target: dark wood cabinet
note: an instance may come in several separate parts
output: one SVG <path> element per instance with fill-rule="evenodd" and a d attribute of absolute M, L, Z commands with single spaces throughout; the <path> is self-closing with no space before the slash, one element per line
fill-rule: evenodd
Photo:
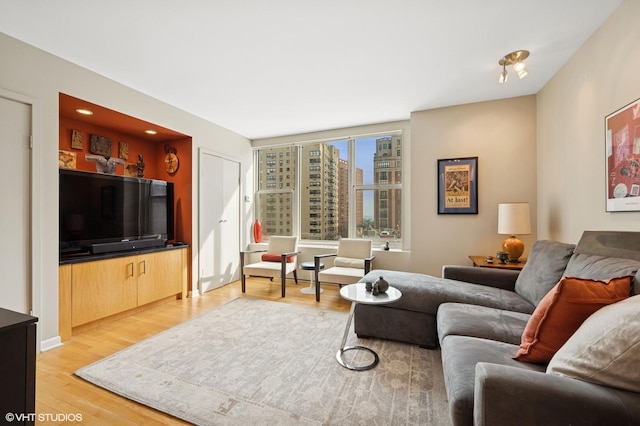
<path fill-rule="evenodd" d="M 35 317 L 0 308 L 0 378 L 0 415 L 3 421 L 9 418 L 5 416 L 15 416 L 10 424 L 34 424 L 35 418 L 35 390 L 36 368 L 36 323 L 38 319 Z"/>

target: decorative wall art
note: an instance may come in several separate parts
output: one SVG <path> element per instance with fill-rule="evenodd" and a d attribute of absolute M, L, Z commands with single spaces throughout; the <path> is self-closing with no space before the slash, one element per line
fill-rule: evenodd
<path fill-rule="evenodd" d="M 94 161 L 96 164 L 96 170 L 98 173 L 111 174 L 116 174 L 117 165 L 123 165 L 126 163 L 122 159 L 104 156 L 99 155 L 95 155 L 85 154 L 85 161 Z"/>
<path fill-rule="evenodd" d="M 93 134 L 90 137 L 90 147 L 89 151 L 93 154 L 101 155 L 107 157 L 111 157 L 112 153 L 112 140 L 106 137 Z"/>
<path fill-rule="evenodd" d="M 631 211 L 640 211 L 640 98 L 605 117 L 606 174 L 606 212 Z"/>
<path fill-rule="evenodd" d="M 438 160 L 438 214 L 478 214 L 478 157 L 467 157 L 465 158 L 443 159 Z"/>
<path fill-rule="evenodd" d="M 59 169 L 76 169 L 76 153 L 64 150 L 59 150 Z"/>
<path fill-rule="evenodd" d="M 124 170 L 124 176 L 129 177 L 138 177 L 138 168 L 136 163 L 125 163 Z"/>
<path fill-rule="evenodd" d="M 118 144 L 118 154 L 119 158 L 126 160 L 128 159 L 129 151 L 129 144 L 121 141 Z"/>
<path fill-rule="evenodd" d="M 78 149 L 82 150 L 83 146 L 83 139 L 84 135 L 83 132 L 78 131 L 76 130 L 72 130 L 71 139 L 71 148 Z"/>
<path fill-rule="evenodd" d="M 177 151 L 176 148 L 170 145 L 166 144 L 164 148 L 165 154 L 165 168 L 168 174 L 172 175 L 176 173 L 179 167 L 179 159 L 177 155 Z"/>
<path fill-rule="evenodd" d="M 145 164 L 144 162 L 143 155 L 139 153 L 137 163 L 125 163 L 124 170 L 124 176 L 131 177 L 137 177 L 141 178 L 144 177 Z"/>

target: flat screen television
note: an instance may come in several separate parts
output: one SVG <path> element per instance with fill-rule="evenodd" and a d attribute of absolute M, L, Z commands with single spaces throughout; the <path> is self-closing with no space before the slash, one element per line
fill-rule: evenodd
<path fill-rule="evenodd" d="M 59 178 L 59 236 L 61 256 L 83 252 L 98 253 L 148 247 L 164 246 L 167 240 L 173 239 L 174 221 L 173 183 L 157 180 L 103 174 L 60 169 Z"/>

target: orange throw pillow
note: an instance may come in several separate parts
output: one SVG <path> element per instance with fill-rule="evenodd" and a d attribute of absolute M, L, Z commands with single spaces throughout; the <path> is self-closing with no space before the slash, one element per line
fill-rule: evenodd
<path fill-rule="evenodd" d="M 514 359 L 534 363 L 548 363 L 556 352 L 573 334 L 588 317 L 602 307 L 619 301 L 629 297 L 632 277 L 627 276 L 605 280 L 595 280 L 570 277 L 563 277 L 543 298 L 534 311 L 527 324 L 523 333 L 519 350 Z"/>
<path fill-rule="evenodd" d="M 261 257 L 262 261 L 269 262 L 281 262 L 281 255 L 277 254 L 264 253 Z M 287 263 L 291 263 L 294 261 L 295 255 L 289 255 L 291 256 L 287 256 L 286 261 Z"/>

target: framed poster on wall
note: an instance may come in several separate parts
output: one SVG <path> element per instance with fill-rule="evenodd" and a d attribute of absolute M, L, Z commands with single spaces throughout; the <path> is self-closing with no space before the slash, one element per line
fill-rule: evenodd
<path fill-rule="evenodd" d="M 438 214 L 478 214 L 478 157 L 467 157 L 465 158 L 443 159 L 438 160 Z"/>
<path fill-rule="evenodd" d="M 606 212 L 631 211 L 640 211 L 640 98 L 605 117 L 606 175 Z"/>

